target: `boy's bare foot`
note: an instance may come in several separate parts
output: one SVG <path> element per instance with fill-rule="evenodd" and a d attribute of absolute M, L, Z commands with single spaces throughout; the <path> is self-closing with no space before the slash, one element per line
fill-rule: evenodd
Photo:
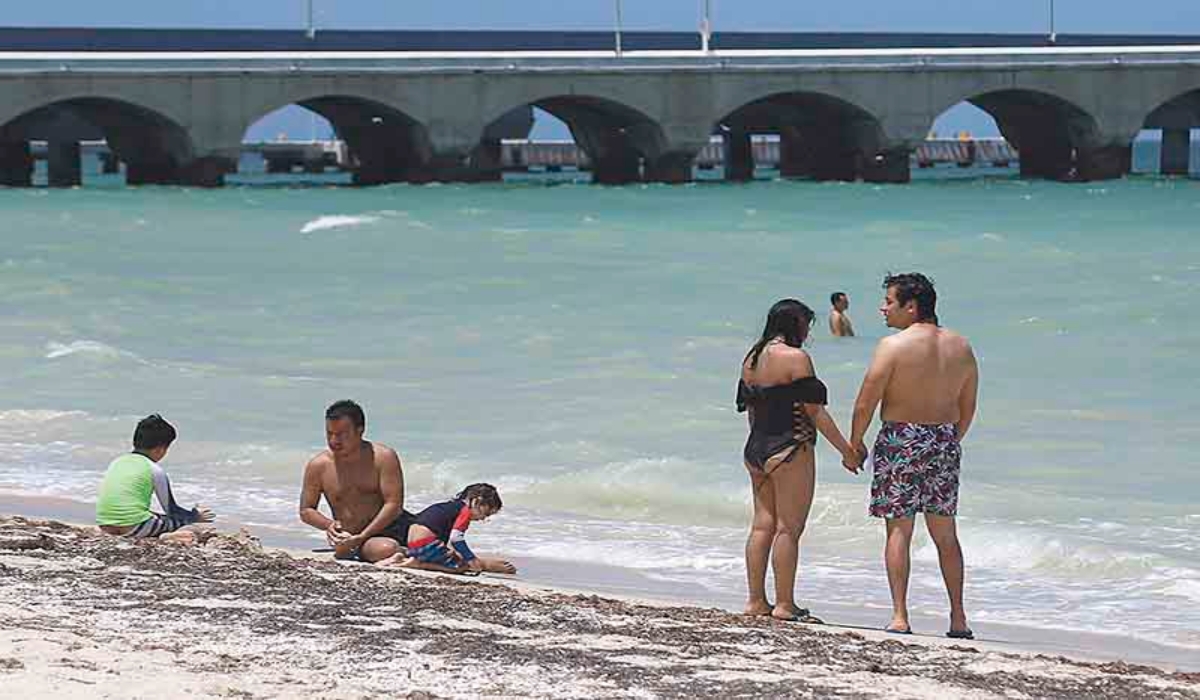
<path fill-rule="evenodd" d="M 765 600 L 760 601 L 754 601 L 748 602 L 744 609 L 744 614 L 748 616 L 765 616 L 771 614 L 772 610 L 772 606 Z"/>
<path fill-rule="evenodd" d="M 189 546 L 197 544 L 198 540 L 196 533 L 189 530 L 181 530 L 173 532 L 166 533 L 158 537 L 160 542 L 170 544 Z"/>

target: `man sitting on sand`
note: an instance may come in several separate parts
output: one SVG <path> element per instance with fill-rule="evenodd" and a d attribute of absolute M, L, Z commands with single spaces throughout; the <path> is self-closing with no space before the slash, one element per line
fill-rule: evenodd
<path fill-rule="evenodd" d="M 829 326 L 832 335 L 836 337 L 851 337 L 855 335 L 851 321 L 847 313 L 849 306 L 848 296 L 843 292 L 836 292 L 831 295 L 831 311 L 829 317 Z"/>
<path fill-rule="evenodd" d="M 402 509 L 404 490 L 401 461 L 397 453 L 389 446 L 364 440 L 365 416 L 362 408 L 353 401 L 343 400 L 332 404 L 325 413 L 327 449 L 312 458 L 305 468 L 299 511 L 300 520 L 323 531 L 337 558 L 374 562 L 404 551 L 407 543 L 407 521 Z M 329 503 L 333 518 L 326 517 L 318 508 L 322 495 Z"/>
<path fill-rule="evenodd" d="M 193 524 L 211 522 L 215 516 L 209 509 L 197 506 L 189 510 L 176 505 L 166 472 L 157 464 L 165 457 L 177 434 L 175 428 L 159 415 L 155 414 L 141 420 L 136 427 L 133 438 L 134 452 L 117 458 L 109 466 L 100 487 L 96 507 L 96 523 L 104 533 L 136 538 L 159 537 Z M 160 515 L 150 510 L 152 492 L 165 512 Z"/>
<path fill-rule="evenodd" d="M 950 606 L 949 637 L 973 639 L 963 606 L 964 563 L 956 528 L 962 439 L 966 437 L 976 412 L 978 369 L 973 350 L 965 337 L 939 326 L 936 310 L 937 297 L 932 281 L 918 273 L 891 275 L 884 280 L 885 297 L 881 310 L 887 326 L 901 331 L 880 341 L 864 379 L 854 408 L 851 441 L 861 461 L 867 456 L 864 436 L 880 403 L 883 423 L 874 445 L 870 513 L 886 522 L 885 560 L 894 609 L 887 632 L 911 634 L 907 604 L 911 544 L 916 514 L 923 514 L 927 530 L 936 547 Z"/>

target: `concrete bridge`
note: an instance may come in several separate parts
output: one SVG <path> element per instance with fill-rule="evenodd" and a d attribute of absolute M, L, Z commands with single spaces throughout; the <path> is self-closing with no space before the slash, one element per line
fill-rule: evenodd
<path fill-rule="evenodd" d="M 353 154 L 356 183 L 496 180 L 502 171 L 501 140 L 526 138 L 536 106 L 565 121 L 601 183 L 690 181 L 695 160 L 715 133 L 723 138 L 727 178 L 744 180 L 753 172 L 752 134 L 778 134 L 780 172 L 785 177 L 903 183 L 909 179 L 910 156 L 945 110 L 965 100 L 990 113 L 1019 155 L 1022 175 L 1063 180 L 1095 180 L 1119 177 L 1129 171 L 1132 140 L 1142 128 L 1163 129 L 1163 171 L 1187 173 L 1190 128 L 1200 126 L 1200 38 L 1060 37 L 1057 45 L 1038 45 L 1027 37 L 962 40 L 916 34 L 905 48 L 891 35 L 857 35 L 849 48 L 727 48 L 718 35 L 710 52 L 694 48 L 658 48 L 679 38 L 630 38 L 625 52 L 560 46 L 570 34 L 545 34 L 553 49 L 511 48 L 473 32 L 459 42 L 489 46 L 487 51 L 429 50 L 411 42 L 400 50 L 380 50 L 380 33 L 359 33 L 364 50 L 327 49 L 293 50 L 302 40 L 292 33 L 272 51 L 248 50 L 252 40 L 226 36 L 219 48 L 189 46 L 172 32 L 144 33 L 130 51 L 100 30 L 39 43 L 36 30 L 0 30 L 0 184 L 27 185 L 31 179 L 30 140 L 48 141 L 51 184 L 67 185 L 79 182 L 79 141 L 103 138 L 127 167 L 127 182 L 216 186 L 236 167 L 246 128 L 283 105 L 300 104 L 326 117 Z"/>

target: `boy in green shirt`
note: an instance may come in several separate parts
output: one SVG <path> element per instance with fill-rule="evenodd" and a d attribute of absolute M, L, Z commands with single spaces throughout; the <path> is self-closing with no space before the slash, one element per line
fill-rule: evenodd
<path fill-rule="evenodd" d="M 134 538 L 157 537 L 191 524 L 211 522 L 215 516 L 209 509 L 197 506 L 189 510 L 178 506 L 172 494 L 169 479 L 158 463 L 164 458 L 177 435 L 175 428 L 159 415 L 155 414 L 139 421 L 133 437 L 134 451 L 115 459 L 109 466 L 99 490 L 96 509 L 96 521 L 102 532 Z M 150 511 L 151 494 L 155 495 L 165 514 L 160 514 Z"/>

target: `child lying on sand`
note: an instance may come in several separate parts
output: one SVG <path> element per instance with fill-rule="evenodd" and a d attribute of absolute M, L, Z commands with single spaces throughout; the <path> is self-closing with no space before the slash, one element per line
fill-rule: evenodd
<path fill-rule="evenodd" d="M 412 517 L 407 536 L 407 551 L 379 561 L 375 565 L 386 568 L 414 568 L 477 576 L 482 571 L 511 574 L 516 572 L 515 566 L 505 561 L 478 558 L 471 550 L 465 541 L 465 534 L 471 521 L 483 521 L 501 510 L 502 502 L 495 487 L 489 484 L 480 483 L 468 486 L 452 500 L 434 504 Z"/>

